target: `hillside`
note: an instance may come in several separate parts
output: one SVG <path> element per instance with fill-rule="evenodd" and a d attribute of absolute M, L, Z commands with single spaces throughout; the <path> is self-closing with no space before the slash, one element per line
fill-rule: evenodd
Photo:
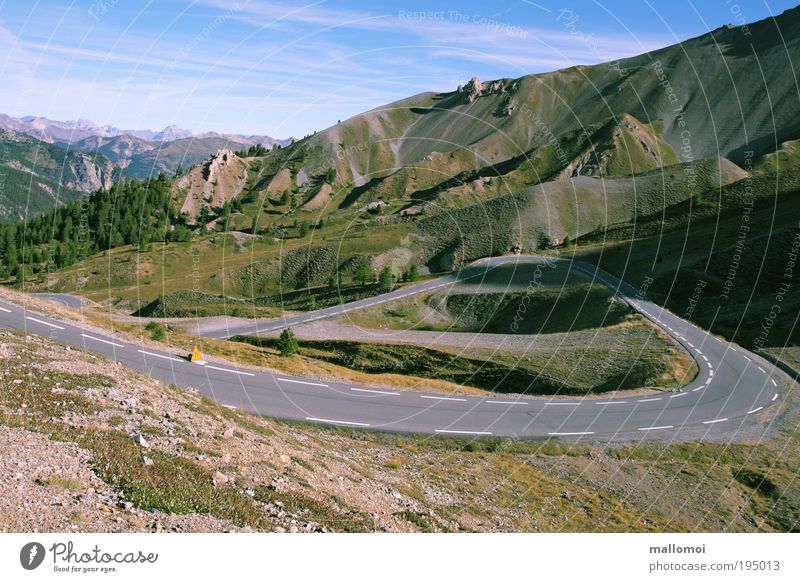
<path fill-rule="evenodd" d="M 743 36 L 741 29 L 724 27 L 680 44 L 621 61 L 619 69 L 606 65 L 576 67 L 550 73 L 484 82 L 476 78 L 451 93 L 422 93 L 347 119 L 280 152 L 273 179 L 285 181 L 282 170 L 291 172 L 291 187 L 304 201 L 312 198 L 330 172 L 335 201 L 328 205 L 330 210 L 357 207 L 376 200 L 401 200 L 418 207 L 442 197 L 444 206 L 453 205 L 452 197 L 473 195 L 472 202 L 557 177 L 579 174 L 629 175 L 673 163 L 720 157 L 739 163 L 750 148 L 757 156 L 771 151 L 777 143 L 800 135 L 798 94 L 791 76 L 782 74 L 800 54 L 800 9 L 791 10 L 776 18 L 750 25 L 751 36 Z M 764 82 L 752 82 L 752 70 L 764 70 Z"/>
<path fill-rule="evenodd" d="M 22 133 L 0 130 L 0 147 L 2 154 L 0 161 L 0 178 L 3 186 L 0 190 L 0 220 L 18 220 L 38 214 L 56 205 L 76 198 L 83 194 L 97 190 L 110 188 L 115 176 L 115 169 L 111 161 L 104 155 L 64 149 L 56 145 L 46 143 Z"/>

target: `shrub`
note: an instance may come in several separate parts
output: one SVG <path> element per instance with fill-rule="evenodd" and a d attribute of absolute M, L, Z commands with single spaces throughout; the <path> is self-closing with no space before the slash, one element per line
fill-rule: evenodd
<path fill-rule="evenodd" d="M 379 285 L 382 291 L 391 291 L 393 284 L 393 275 L 390 267 L 386 266 L 380 271 L 379 277 Z"/>
<path fill-rule="evenodd" d="M 281 356 L 288 357 L 295 355 L 299 349 L 299 345 L 295 336 L 291 329 L 287 328 L 281 334 L 277 343 L 277 347 Z"/>
<path fill-rule="evenodd" d="M 165 339 L 166 333 L 165 327 L 161 324 L 157 322 L 149 322 L 145 327 L 146 330 L 150 332 L 151 339 L 157 341 L 161 341 Z"/>

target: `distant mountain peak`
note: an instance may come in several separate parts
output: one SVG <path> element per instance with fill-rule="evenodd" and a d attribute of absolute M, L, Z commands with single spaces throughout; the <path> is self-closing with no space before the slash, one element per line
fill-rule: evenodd
<path fill-rule="evenodd" d="M 179 127 L 177 125 L 171 124 L 165 128 L 160 132 L 156 133 L 151 139 L 155 141 L 173 141 L 179 139 L 189 138 L 194 136 L 193 132 Z"/>

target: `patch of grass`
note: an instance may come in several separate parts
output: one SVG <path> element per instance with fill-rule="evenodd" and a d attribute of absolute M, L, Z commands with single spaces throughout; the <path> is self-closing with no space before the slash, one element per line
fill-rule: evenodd
<path fill-rule="evenodd" d="M 60 417 L 68 413 L 89 414 L 99 411 L 98 407 L 78 392 L 78 388 L 87 388 L 95 386 L 108 386 L 109 377 L 97 375 L 86 375 L 70 374 L 53 371 L 47 373 L 47 380 L 43 379 L 41 374 L 27 375 L 27 366 L 22 367 L 7 360 L 0 360 L 0 383 L 7 387 L 0 396 L 0 403 L 10 409 L 21 410 L 49 417 Z"/>
<path fill-rule="evenodd" d="M 188 459 L 158 450 L 148 450 L 146 455 L 153 460 L 153 465 L 148 467 L 143 464 L 143 450 L 125 435 L 115 431 L 85 429 L 81 430 L 72 429 L 64 436 L 93 452 L 92 462 L 99 477 L 117 489 L 138 507 L 145 510 L 157 509 L 166 513 L 202 513 L 229 520 L 240 526 L 248 525 L 260 529 L 270 527 L 270 520 L 256 504 L 243 492 L 231 486 L 215 487 L 212 483 L 212 475 L 210 471 Z"/>
<path fill-rule="evenodd" d="M 360 512 L 355 512 L 351 510 L 339 499 L 334 498 L 330 504 L 322 502 L 307 495 L 294 491 L 278 491 L 268 486 L 258 486 L 255 490 L 254 500 L 264 503 L 282 502 L 284 508 L 290 512 L 295 513 L 307 510 L 306 517 L 329 529 L 347 532 L 375 532 L 375 524 L 371 517 Z"/>
<path fill-rule="evenodd" d="M 494 392 L 512 392 L 532 394 L 583 394 L 637 388 L 645 386 L 678 386 L 694 378 L 694 372 L 689 370 L 694 363 L 676 346 L 650 338 L 651 346 L 626 349 L 622 346 L 587 346 L 581 349 L 539 353 L 524 356 L 472 350 L 473 357 L 461 356 L 456 349 L 437 349 L 414 345 L 330 340 L 324 341 L 299 340 L 299 354 L 306 358 L 326 362 L 368 374 L 396 374 L 448 382 Z M 231 341 L 242 342 L 262 348 L 276 349 L 277 339 L 235 335 Z M 675 358 L 685 358 L 686 366 L 673 369 Z M 686 372 L 685 378 L 675 377 L 677 371 Z"/>
<path fill-rule="evenodd" d="M 415 511 L 405 510 L 395 513 L 394 515 L 402 518 L 415 525 L 420 532 L 425 533 L 431 533 L 436 531 L 430 522 L 429 517 Z"/>
<path fill-rule="evenodd" d="M 83 484 L 78 480 L 68 477 L 54 475 L 42 480 L 36 480 L 37 484 L 48 487 L 64 489 L 74 492 L 82 491 L 84 488 Z"/>

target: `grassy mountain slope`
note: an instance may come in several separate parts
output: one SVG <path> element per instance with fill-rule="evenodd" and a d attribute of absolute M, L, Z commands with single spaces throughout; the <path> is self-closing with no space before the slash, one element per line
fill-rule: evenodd
<path fill-rule="evenodd" d="M 482 178 L 504 176 L 550 149 L 548 164 L 532 164 L 527 184 L 540 182 L 561 171 L 628 175 L 673 162 L 722 157 L 741 162 L 746 149 L 762 155 L 800 132 L 798 91 L 792 76 L 783 74 L 800 55 L 800 10 L 794 9 L 778 17 L 782 37 L 772 19 L 751 24 L 749 37 L 738 28 L 722 28 L 680 44 L 621 61 L 620 68 L 603 65 L 576 67 L 556 72 L 482 83 L 477 78 L 450 94 L 423 93 L 353 117 L 308 138 L 280 154 L 294 177 L 294 187 L 300 189 L 334 169 L 333 191 L 340 197 L 336 207 L 347 207 L 380 198 L 421 197 L 435 187 L 445 191 L 451 178 L 472 182 Z M 753 83 L 753 70 L 764 72 L 763 83 L 760 74 Z"/>
<path fill-rule="evenodd" d="M 726 186 L 715 192 L 688 200 L 662 213 L 644 217 L 635 223 L 620 224 L 604 232 L 586 236 L 576 252 L 579 258 L 600 264 L 605 269 L 627 279 L 636 286 L 646 284 L 647 293 L 677 312 L 711 330 L 750 348 L 775 348 L 800 344 L 800 328 L 796 317 L 800 310 L 800 295 L 796 291 L 799 274 L 797 262 L 800 251 L 800 150 L 796 142 L 783 145 L 777 153 L 752 161 L 755 168 L 752 176 Z"/>

